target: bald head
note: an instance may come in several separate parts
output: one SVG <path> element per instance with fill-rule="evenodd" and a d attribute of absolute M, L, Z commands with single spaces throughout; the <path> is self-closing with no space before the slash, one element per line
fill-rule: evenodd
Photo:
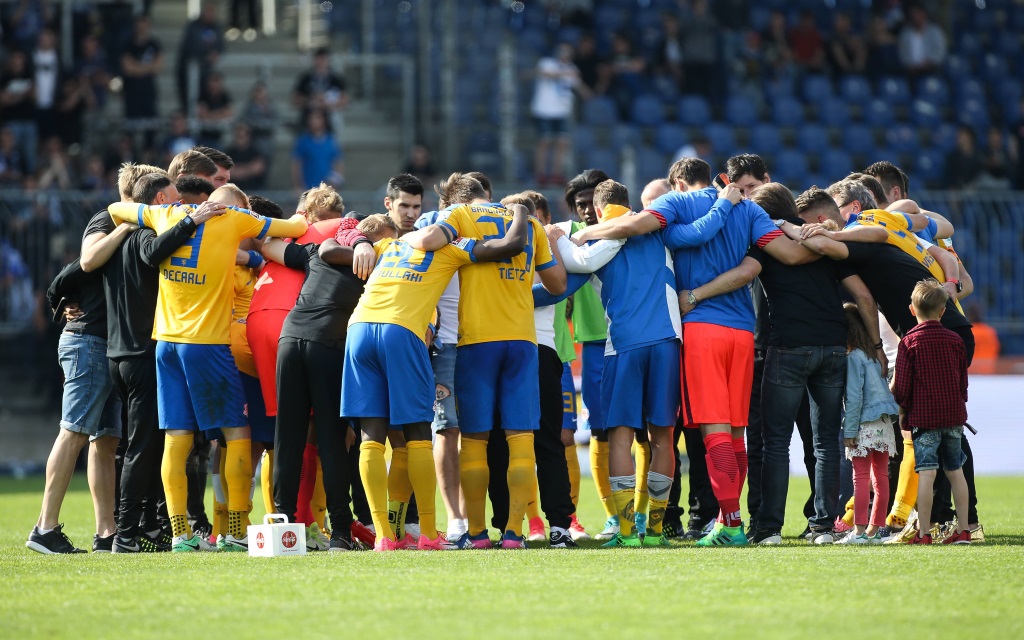
<path fill-rule="evenodd" d="M 641 204 L 646 208 L 651 203 L 659 197 L 671 191 L 671 185 L 667 179 L 662 178 L 651 181 L 647 184 L 643 190 L 641 196 Z"/>

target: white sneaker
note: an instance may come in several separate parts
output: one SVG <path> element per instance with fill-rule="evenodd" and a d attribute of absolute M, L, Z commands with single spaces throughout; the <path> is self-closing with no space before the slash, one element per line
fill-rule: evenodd
<path fill-rule="evenodd" d="M 869 538 L 866 533 L 861 534 L 857 534 L 854 532 L 850 532 L 835 544 L 848 545 L 864 545 L 869 544 Z"/>
<path fill-rule="evenodd" d="M 594 539 L 598 541 L 606 541 L 610 540 L 619 534 L 620 530 L 617 517 L 615 516 L 607 518 L 604 530 L 594 536 Z"/>
<path fill-rule="evenodd" d="M 405 524 L 405 530 L 406 534 L 411 535 L 414 540 L 418 541 L 421 534 L 420 527 L 418 523 Z"/>
<path fill-rule="evenodd" d="M 813 532 L 810 540 L 812 544 L 818 545 L 833 544 L 835 541 L 835 534 L 831 531 L 824 531 L 822 532 Z"/>
<path fill-rule="evenodd" d="M 319 528 L 318 524 L 315 522 L 309 525 L 306 530 L 306 543 L 307 551 L 325 551 L 329 549 L 330 545 L 330 541 Z"/>
<path fill-rule="evenodd" d="M 248 541 L 247 537 L 237 538 L 227 533 L 218 543 L 218 548 L 224 552 L 248 552 Z"/>
<path fill-rule="evenodd" d="M 773 545 L 780 545 L 782 542 L 782 537 L 780 533 L 774 533 L 757 542 L 757 544 L 770 546 Z"/>

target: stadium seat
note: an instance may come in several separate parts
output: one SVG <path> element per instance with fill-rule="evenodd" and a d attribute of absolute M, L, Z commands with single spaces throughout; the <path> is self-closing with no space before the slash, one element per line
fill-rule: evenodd
<path fill-rule="evenodd" d="M 867 124 L 877 127 L 885 127 L 891 125 L 894 120 L 893 114 L 890 105 L 885 100 L 879 99 L 871 99 L 864 109 L 864 119 Z"/>
<path fill-rule="evenodd" d="M 961 31 L 958 36 L 954 47 L 951 47 L 965 56 L 974 57 L 982 53 L 983 46 L 981 40 L 976 34 L 969 31 Z"/>
<path fill-rule="evenodd" d="M 861 124 L 854 123 L 843 129 L 842 136 L 842 144 L 843 148 L 852 153 L 859 154 L 864 154 L 869 152 L 875 147 L 873 131 L 868 126 Z"/>
<path fill-rule="evenodd" d="M 680 125 L 672 123 L 666 123 L 659 126 L 656 130 L 654 136 L 654 146 L 661 152 L 668 155 L 674 155 L 682 146 L 688 142 L 688 137 L 684 128 Z"/>
<path fill-rule="evenodd" d="M 681 124 L 692 127 L 701 127 L 707 124 L 711 118 L 711 111 L 707 101 L 703 96 L 687 95 L 681 98 L 678 104 L 678 118 Z"/>
<path fill-rule="evenodd" d="M 951 53 L 946 58 L 944 65 L 946 75 L 953 83 L 971 76 L 972 70 L 969 61 L 962 55 Z"/>
<path fill-rule="evenodd" d="M 778 150 L 782 148 L 782 138 L 780 130 L 776 125 L 769 123 L 758 123 L 750 129 L 748 145 L 752 152 L 768 156 L 772 156 Z"/>
<path fill-rule="evenodd" d="M 759 115 L 756 106 L 747 98 L 743 96 L 731 96 L 726 103 L 726 121 L 732 125 L 746 127 L 752 125 L 759 120 Z"/>
<path fill-rule="evenodd" d="M 976 78 L 971 77 L 969 78 L 962 78 L 955 81 L 953 88 L 953 93 L 957 101 L 961 101 L 972 98 L 977 99 L 984 100 L 986 94 L 984 84 Z"/>
<path fill-rule="evenodd" d="M 935 76 L 929 76 L 920 80 L 917 84 L 917 97 L 932 104 L 943 106 L 948 104 L 950 100 L 950 91 L 948 83 L 942 78 Z"/>
<path fill-rule="evenodd" d="M 635 147 L 640 146 L 642 137 L 637 126 L 631 124 L 621 123 L 612 127 L 610 133 L 610 146 L 615 149 L 620 149 L 626 146 L 631 146 Z"/>
<path fill-rule="evenodd" d="M 597 145 L 597 138 L 593 127 L 586 125 L 577 125 L 571 132 L 574 150 L 578 153 L 593 148 Z"/>
<path fill-rule="evenodd" d="M 645 183 L 657 178 L 663 177 L 668 174 L 669 164 L 669 159 L 668 154 L 663 154 L 655 148 L 651 147 L 642 147 L 636 151 L 636 176 L 639 183 Z"/>
<path fill-rule="evenodd" d="M 910 110 L 911 122 L 916 126 L 924 128 L 931 128 L 937 126 L 944 120 L 941 108 L 937 105 L 925 99 L 914 100 Z"/>
<path fill-rule="evenodd" d="M 983 57 L 980 71 L 980 75 L 992 85 L 994 85 L 1006 78 L 1009 74 L 1009 66 L 1006 57 L 1002 55 L 994 53 L 988 53 Z"/>
<path fill-rule="evenodd" d="M 993 86 L 993 92 L 996 99 L 1005 112 L 1010 105 L 1014 103 L 1019 103 L 1020 99 L 1024 96 L 1024 90 L 1021 81 L 1011 78 L 1005 78 Z M 1009 120 L 1004 117 L 1004 121 L 1013 122 Z"/>
<path fill-rule="evenodd" d="M 897 124 L 886 128 L 885 135 L 886 145 L 900 153 L 916 154 L 920 148 L 916 130 L 907 125 Z"/>
<path fill-rule="evenodd" d="M 890 77 L 879 79 L 876 96 L 886 101 L 891 105 L 902 106 L 909 104 L 912 97 L 910 89 L 906 80 L 902 78 Z"/>
<path fill-rule="evenodd" d="M 796 98 L 781 98 L 773 104 L 773 119 L 775 123 L 781 126 L 795 127 L 803 123 L 804 117 L 804 111 L 803 106 Z"/>
<path fill-rule="evenodd" d="M 619 155 L 618 150 L 613 150 L 605 148 L 591 149 L 585 156 L 586 160 L 585 163 L 588 167 L 600 169 L 609 175 L 616 176 L 620 174 L 619 165 Z"/>
<path fill-rule="evenodd" d="M 805 77 L 803 83 L 803 97 L 806 102 L 819 105 L 833 96 L 833 89 L 830 79 L 824 75 L 814 74 Z"/>
<path fill-rule="evenodd" d="M 933 147 L 945 153 L 953 150 L 956 146 L 957 127 L 953 124 L 945 122 L 930 130 L 931 138 L 931 143 Z"/>
<path fill-rule="evenodd" d="M 662 123 L 664 117 L 662 103 L 661 99 L 655 95 L 640 95 L 633 100 L 631 112 L 631 118 L 633 122 L 642 126 L 656 126 Z"/>
<path fill-rule="evenodd" d="M 858 76 L 853 75 L 843 77 L 839 82 L 841 98 L 851 104 L 864 105 L 870 100 L 873 94 L 870 84 L 863 76 Z"/>
<path fill-rule="evenodd" d="M 828 133 L 822 126 L 814 124 L 805 124 L 797 130 L 796 140 L 798 148 L 806 154 L 815 155 L 821 153 L 829 146 Z"/>
<path fill-rule="evenodd" d="M 821 154 L 819 162 L 819 171 L 829 183 L 839 180 L 855 170 L 854 164 L 851 155 L 843 149 L 831 148 Z"/>
<path fill-rule="evenodd" d="M 582 121 L 587 124 L 593 125 L 606 126 L 612 125 L 618 122 L 618 111 L 614 101 L 606 96 L 596 96 L 584 102 L 582 113 Z"/>
<path fill-rule="evenodd" d="M 795 93 L 794 88 L 794 83 L 792 79 L 783 78 L 766 82 L 764 86 L 764 94 L 767 101 L 771 104 L 776 103 L 779 99 L 790 98 L 794 97 Z"/>
<path fill-rule="evenodd" d="M 990 120 L 986 103 L 982 100 L 971 98 L 958 102 L 955 112 L 958 122 L 965 124 L 980 132 L 982 130 L 988 127 Z"/>
<path fill-rule="evenodd" d="M 732 126 L 721 123 L 715 122 L 705 126 L 703 132 L 711 146 L 713 155 L 726 157 L 731 156 L 736 149 L 736 142 Z"/>
<path fill-rule="evenodd" d="M 850 112 L 847 103 L 841 99 L 837 98 L 829 98 L 818 105 L 817 117 L 820 123 L 826 126 L 833 127 L 844 127 L 850 122 Z"/>
<path fill-rule="evenodd" d="M 925 182 L 926 186 L 935 186 L 942 180 L 944 173 L 945 156 L 942 150 L 934 149 L 922 149 L 914 158 L 915 162 L 911 170 L 911 176 L 916 179 Z"/>
<path fill-rule="evenodd" d="M 784 149 L 775 156 L 772 177 L 777 181 L 792 187 L 801 187 L 809 174 L 808 163 L 803 153 L 793 149 Z"/>
<path fill-rule="evenodd" d="M 1021 51 L 1021 45 L 1020 36 L 1018 31 L 1001 31 L 995 40 L 994 48 L 998 54 L 1011 58 L 1020 55 Z"/>

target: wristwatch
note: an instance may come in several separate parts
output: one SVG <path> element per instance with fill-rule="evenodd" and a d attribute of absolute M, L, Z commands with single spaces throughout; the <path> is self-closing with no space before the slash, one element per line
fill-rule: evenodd
<path fill-rule="evenodd" d="M 691 289 L 687 293 L 687 303 L 692 306 L 696 306 L 698 302 Z"/>
<path fill-rule="evenodd" d="M 952 283 L 955 285 L 955 289 L 957 293 L 962 293 L 963 286 L 961 282 L 959 280 L 953 279 L 948 279 L 947 281 L 948 283 Z"/>

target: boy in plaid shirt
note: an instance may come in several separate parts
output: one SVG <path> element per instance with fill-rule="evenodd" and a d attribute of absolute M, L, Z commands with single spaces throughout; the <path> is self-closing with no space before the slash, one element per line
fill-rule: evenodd
<path fill-rule="evenodd" d="M 948 293 L 935 279 L 918 282 L 911 296 L 911 310 L 919 323 L 905 334 L 899 345 L 893 392 L 895 399 L 905 413 L 901 416 L 902 428 L 912 430 L 916 462 L 915 469 L 919 475 L 917 506 L 920 522 L 919 532 L 929 532 L 934 482 L 938 467 L 942 467 L 950 481 L 957 518 L 956 532 L 945 540 L 944 544 L 970 544 L 971 540 L 967 517 L 968 491 L 962 468 L 965 459 L 960 442 L 966 420 L 967 382 L 966 352 L 963 340 L 954 332 L 943 327 L 939 321 L 945 309 Z M 919 533 L 910 544 L 932 544 L 931 535 Z"/>

